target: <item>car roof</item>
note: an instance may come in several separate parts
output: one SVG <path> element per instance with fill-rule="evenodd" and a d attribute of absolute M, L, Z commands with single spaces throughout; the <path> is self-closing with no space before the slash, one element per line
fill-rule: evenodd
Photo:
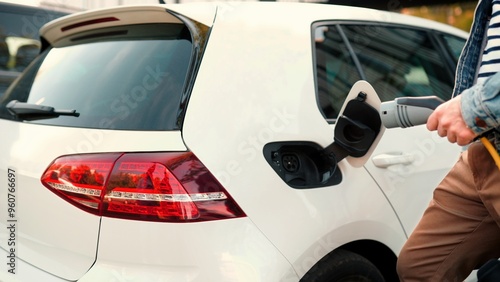
<path fill-rule="evenodd" d="M 357 21 L 407 25 L 446 32 L 461 37 L 466 37 L 468 33 L 452 26 L 434 21 L 413 16 L 398 13 L 365 8 L 326 4 L 310 3 L 270 2 L 194 2 L 196 3 L 116 6 L 116 7 L 93 10 L 77 13 L 53 21 L 41 28 L 41 35 L 50 43 L 57 41 L 62 37 L 87 30 L 118 25 L 158 22 L 181 22 L 179 17 L 188 17 L 209 27 L 219 22 L 223 22 L 236 25 L 256 23 L 272 26 L 289 26 L 307 24 L 326 20 Z M 100 19 L 114 17 L 116 20 L 97 21 Z M 72 30 L 60 31 L 70 26 Z M 165 13 L 167 9 L 172 15 Z"/>

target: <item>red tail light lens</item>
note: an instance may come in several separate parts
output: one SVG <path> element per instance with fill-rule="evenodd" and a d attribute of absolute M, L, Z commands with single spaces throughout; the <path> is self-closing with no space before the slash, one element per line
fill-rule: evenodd
<path fill-rule="evenodd" d="M 190 152 L 161 153 L 93 154 L 86 155 L 64 156 L 56 159 L 43 174 L 41 181 L 49 189 L 70 203 L 84 210 L 97 215 L 129 219 L 174 222 L 183 222 L 202 221 L 242 217 L 244 213 L 221 185 L 200 161 Z"/>

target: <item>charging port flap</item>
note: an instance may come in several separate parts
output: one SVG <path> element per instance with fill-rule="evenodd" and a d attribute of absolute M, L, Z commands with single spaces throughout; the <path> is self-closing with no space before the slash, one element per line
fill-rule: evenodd
<path fill-rule="evenodd" d="M 291 187 L 301 189 L 325 187 L 339 184 L 342 180 L 342 174 L 338 166 L 339 162 L 345 158 L 353 167 L 360 167 L 364 165 L 378 143 L 385 129 L 380 118 L 379 112 L 381 101 L 373 88 L 367 81 L 359 81 L 354 84 L 345 101 L 335 125 L 333 142 L 325 148 L 312 141 L 288 141 L 272 142 L 265 145 L 263 149 L 263 153 L 266 160 L 278 175 Z"/>
<path fill-rule="evenodd" d="M 373 88 L 368 82 L 362 80 L 355 83 L 351 89 L 346 99 L 335 124 L 334 133 L 334 143 L 328 147 L 336 147 L 337 151 L 344 150 L 346 160 L 354 167 L 360 167 L 364 165 L 371 155 L 381 138 L 385 129 L 382 123 L 379 113 L 381 102 L 379 97 Z M 340 157 L 336 159 L 340 162 Z"/>

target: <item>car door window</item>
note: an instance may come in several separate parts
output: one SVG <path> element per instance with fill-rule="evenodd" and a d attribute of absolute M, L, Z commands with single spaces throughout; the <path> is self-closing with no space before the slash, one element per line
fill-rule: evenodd
<path fill-rule="evenodd" d="M 361 79 L 359 72 L 354 63 L 353 58 L 343 40 L 341 34 L 337 26 L 321 26 L 316 31 L 315 45 L 316 55 L 316 72 L 318 87 L 318 97 L 319 105 L 323 112 L 326 118 L 336 119 L 345 98 L 349 92 L 353 84 L 357 81 Z"/>
<path fill-rule="evenodd" d="M 434 95 L 446 100 L 451 97 L 454 72 L 445 61 L 445 57 L 440 52 L 430 34 L 426 31 L 397 26 L 385 26 L 366 24 L 336 24 L 316 27 L 316 65 L 319 103 L 324 114 L 327 119 L 333 119 L 337 117 L 338 111 L 329 111 L 330 108 L 339 109 L 354 82 L 360 79 L 367 80 L 374 88 L 382 101 L 387 101 L 404 96 L 423 96 Z M 456 50 L 460 42 L 450 42 L 450 48 Z M 347 75 L 350 77 L 341 80 L 329 79 L 337 76 Z M 350 64 L 350 67 L 336 68 L 331 66 Z M 359 73 L 355 73 L 359 68 Z"/>
<path fill-rule="evenodd" d="M 462 38 L 457 37 L 450 35 L 443 34 L 442 37 L 448 49 L 452 56 L 453 60 L 457 63 L 460 55 L 465 44 L 465 40 Z"/>

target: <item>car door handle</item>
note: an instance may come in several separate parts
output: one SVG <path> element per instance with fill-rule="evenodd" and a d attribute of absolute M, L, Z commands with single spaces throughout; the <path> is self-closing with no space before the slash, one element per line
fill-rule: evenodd
<path fill-rule="evenodd" d="M 386 168 L 390 166 L 395 165 L 401 164 L 404 165 L 411 164 L 415 159 L 413 154 L 393 153 L 384 153 L 386 154 L 381 154 L 373 157 L 372 160 L 375 166 L 381 168 Z"/>

